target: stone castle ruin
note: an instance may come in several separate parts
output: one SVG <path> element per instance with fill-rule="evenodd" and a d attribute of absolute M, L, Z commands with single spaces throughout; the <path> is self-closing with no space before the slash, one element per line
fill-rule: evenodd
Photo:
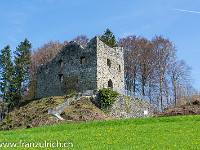
<path fill-rule="evenodd" d="M 37 98 L 49 97 L 54 96 L 60 96 L 68 94 L 74 91 L 88 94 L 89 95 L 93 95 L 97 94 L 98 90 L 102 88 L 110 88 L 120 93 L 120 95 L 116 98 L 116 102 L 114 103 L 110 114 L 116 118 L 130 118 L 151 117 L 153 113 L 153 109 L 151 104 L 147 101 L 142 98 L 139 98 L 134 96 L 130 96 L 125 95 L 124 91 L 124 66 L 123 47 L 117 47 L 111 48 L 102 42 L 97 36 L 90 40 L 90 41 L 85 48 L 83 48 L 75 42 L 70 42 L 61 50 L 58 53 L 54 58 L 45 64 L 37 67 L 37 92 L 36 94 Z M 64 105 L 60 107 L 65 107 L 65 103 Z M 98 102 L 94 100 L 94 103 Z"/>
<path fill-rule="evenodd" d="M 119 92 L 119 90 L 124 90 L 124 68 L 123 47 L 117 47 L 111 48 L 102 42 L 97 36 L 90 40 L 90 41 L 85 48 L 83 48 L 75 42 L 70 42 L 61 50 L 58 53 L 54 58 L 45 64 L 38 66 L 37 71 L 37 98 L 40 98 L 54 96 L 61 96 L 69 93 L 73 91 L 80 92 L 89 92 L 94 94 L 96 92 L 101 88 L 106 87 L 110 88 Z"/>

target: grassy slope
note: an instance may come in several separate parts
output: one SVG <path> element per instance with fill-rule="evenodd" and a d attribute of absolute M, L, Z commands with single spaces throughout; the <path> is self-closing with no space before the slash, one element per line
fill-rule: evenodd
<path fill-rule="evenodd" d="M 85 122 L 97 120 L 99 121 L 102 120 L 106 120 L 111 119 L 106 115 L 98 108 L 91 102 L 86 98 L 82 98 L 79 100 L 74 102 L 66 108 L 61 112 L 61 116 L 66 120 L 60 120 L 52 115 L 48 115 L 48 109 L 50 108 L 54 108 L 59 105 L 65 102 L 70 96 L 56 96 L 58 97 L 53 97 L 45 98 L 37 100 L 28 101 L 19 108 L 16 108 L 6 116 L 6 120 L 5 118 L 0 125 L 0 130 L 1 128 L 4 130 L 19 129 L 28 128 L 29 126 L 32 127 L 50 126 L 55 125 L 68 123 Z"/>
<path fill-rule="evenodd" d="M 12 112 L 10 112 L 2 122 L 2 124 L 0 124 L 0 128 L 7 129 L 5 130 L 16 129 L 21 129 L 25 128 L 29 125 L 33 126 L 34 127 L 49 125 L 60 124 L 61 122 L 60 120 L 55 117 L 51 116 L 53 115 L 48 115 L 48 109 L 51 108 L 55 107 L 65 102 L 67 100 L 63 97 L 55 97 L 51 98 L 45 98 L 37 100 L 28 101 L 19 108 L 15 108 Z M 3 122 L 6 122 L 5 125 Z"/>
<path fill-rule="evenodd" d="M 69 141 L 73 143 L 74 147 L 68 149 L 114 149 L 112 150 L 121 149 L 200 149 L 200 116 L 175 116 L 177 117 L 147 118 L 132 119 L 118 120 L 102 121 L 96 122 L 89 122 L 77 124 L 69 124 L 36 128 L 27 129 L 11 131 L 0 131 L 0 143 L 5 142 L 14 142 L 19 143 L 20 139 L 24 142 L 44 142 L 45 140 L 53 142 L 57 140 L 62 143 Z"/>

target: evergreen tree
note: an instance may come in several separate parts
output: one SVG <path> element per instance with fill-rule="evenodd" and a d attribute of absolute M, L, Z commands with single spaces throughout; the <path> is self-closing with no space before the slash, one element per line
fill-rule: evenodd
<path fill-rule="evenodd" d="M 13 90 L 14 93 L 15 91 L 15 95 L 13 95 L 14 104 L 15 106 L 19 106 L 22 99 L 23 92 L 27 90 L 27 84 L 30 78 L 30 74 L 29 69 L 31 61 L 31 45 L 27 39 L 25 39 L 24 42 L 21 42 L 16 49 L 15 54 L 16 55 L 14 60 L 15 66 L 15 76 L 13 80 L 14 85 L 12 90 Z"/>
<path fill-rule="evenodd" d="M 5 116 L 5 112 L 8 112 L 10 108 L 11 98 L 11 96 L 12 94 L 10 89 L 12 85 L 12 80 L 14 72 L 14 69 L 13 64 L 11 60 L 11 52 L 10 47 L 8 44 L 5 48 L 0 51 L 0 84 L 0 88 L 2 95 L 1 110 L 2 108 L 1 118 L 4 118 Z"/>
<path fill-rule="evenodd" d="M 113 34 L 108 28 L 105 32 L 100 38 L 104 43 L 110 47 L 117 47 L 118 46 L 114 35 Z"/>

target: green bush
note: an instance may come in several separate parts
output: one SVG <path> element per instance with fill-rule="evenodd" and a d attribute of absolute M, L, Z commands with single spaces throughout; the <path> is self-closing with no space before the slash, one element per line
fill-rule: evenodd
<path fill-rule="evenodd" d="M 78 92 L 74 91 L 71 93 L 63 96 L 66 98 L 71 98 L 76 95 L 78 94 L 76 93 Z"/>
<path fill-rule="evenodd" d="M 100 108 L 104 110 L 105 111 L 109 111 L 112 106 L 116 100 L 116 98 L 119 94 L 118 92 L 105 88 L 104 89 L 100 89 L 98 92 L 98 93 L 100 100 Z"/>

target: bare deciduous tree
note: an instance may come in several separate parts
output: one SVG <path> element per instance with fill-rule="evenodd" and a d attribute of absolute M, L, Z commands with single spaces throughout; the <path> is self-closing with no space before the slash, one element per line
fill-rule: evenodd
<path fill-rule="evenodd" d="M 131 90 L 135 92 L 139 92 L 143 95 L 149 96 L 151 104 L 156 105 L 158 111 L 164 111 L 164 108 L 174 107 L 177 102 L 179 103 L 184 96 L 184 102 L 188 101 L 189 93 L 193 93 L 192 90 L 190 91 L 192 88 L 191 82 L 189 76 L 190 72 L 190 68 L 182 61 L 178 61 L 176 54 L 176 48 L 170 40 L 166 39 L 161 36 L 156 36 L 150 41 L 143 37 L 138 37 L 134 36 L 128 36 L 124 38 L 120 38 L 118 44 L 124 48 L 125 72 L 125 86 L 127 90 Z"/>
<path fill-rule="evenodd" d="M 72 40 L 76 42 L 79 44 L 83 47 L 85 47 L 89 40 L 90 39 L 86 36 L 88 35 L 79 35 Z"/>
<path fill-rule="evenodd" d="M 139 40 L 135 37 L 137 36 L 126 36 L 128 37 L 119 39 L 119 45 L 124 48 L 124 52 L 125 66 L 125 80 L 126 84 L 125 85 L 127 90 L 133 90 L 133 92 L 136 92 L 137 86 L 137 81 L 136 81 L 138 73 L 138 62 L 137 64 L 138 58 L 138 54 L 139 54 L 138 50 L 138 46 L 139 46 L 137 41 Z"/>

